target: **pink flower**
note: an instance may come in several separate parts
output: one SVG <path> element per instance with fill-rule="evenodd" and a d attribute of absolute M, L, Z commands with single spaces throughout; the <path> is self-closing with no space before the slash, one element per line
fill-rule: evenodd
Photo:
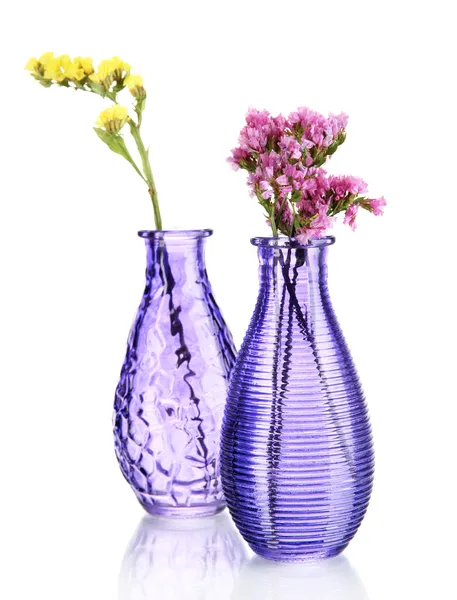
<path fill-rule="evenodd" d="M 348 117 L 344 114 L 324 116 L 305 107 L 300 107 L 286 118 L 280 114 L 274 117 L 266 110 L 261 111 L 251 108 L 246 115 L 246 123 L 240 133 L 239 143 L 228 160 L 235 169 L 242 168 L 248 170 L 248 183 L 252 195 L 259 197 L 270 218 L 275 218 L 277 231 L 296 237 L 300 243 L 308 243 L 310 239 L 322 237 L 339 213 L 343 213 L 345 223 L 350 225 L 352 229 L 356 229 L 356 218 L 359 207 L 380 216 L 386 203 L 384 198 L 371 199 L 367 197 L 367 184 L 359 177 L 328 175 L 322 166 L 344 140 Z"/>
<path fill-rule="evenodd" d="M 344 219 L 344 224 L 349 224 L 349 225 L 353 231 L 355 231 L 357 226 L 356 222 L 355 222 L 359 206 L 358 204 L 351 204 L 346 211 Z"/>
<path fill-rule="evenodd" d="M 372 211 L 375 216 L 379 216 L 383 215 L 383 208 L 386 206 L 386 202 L 384 198 L 385 197 L 381 197 L 377 199 L 369 199 L 368 202 L 370 204 Z"/>
<path fill-rule="evenodd" d="M 330 187 L 334 190 L 335 195 L 342 199 L 346 194 L 351 194 L 356 195 L 365 193 L 367 190 L 367 185 L 362 179 L 352 176 L 329 176 L 329 183 Z"/>
<path fill-rule="evenodd" d="M 313 222 L 312 226 L 298 230 L 295 237 L 300 244 L 305 245 L 312 239 L 319 239 L 323 236 L 325 232 L 325 228 L 321 227 L 315 227 Z"/>
<path fill-rule="evenodd" d="M 313 145 L 320 147 L 325 148 L 331 145 L 339 133 L 346 127 L 348 118 L 344 113 L 337 115 L 330 114 L 328 118 L 320 114 L 305 107 L 300 107 L 297 111 L 290 114 L 289 119 L 292 129 L 296 125 L 300 125 L 303 130 L 304 138 Z"/>
<path fill-rule="evenodd" d="M 246 159 L 248 155 L 246 151 L 240 148 L 234 148 L 232 151 L 232 156 L 227 159 L 227 160 L 232 166 L 233 170 L 237 170 L 241 167 L 240 166 L 239 164 L 241 159 Z"/>
<path fill-rule="evenodd" d="M 254 108 L 250 108 L 246 116 L 246 122 L 249 127 L 256 128 L 261 128 L 266 125 L 269 121 L 270 117 L 270 113 L 266 110 L 260 111 Z"/>
<path fill-rule="evenodd" d="M 272 198 L 270 197 L 274 196 L 274 192 L 269 182 L 265 180 L 261 180 L 263 181 L 260 181 L 259 186 L 262 191 L 262 198 L 267 199 Z"/>
<path fill-rule="evenodd" d="M 295 236 L 296 240 L 302 245 L 307 245 L 309 241 L 312 237 L 316 237 L 314 235 L 314 231 L 311 229 L 304 229 L 297 232 Z"/>
<path fill-rule="evenodd" d="M 282 135 L 279 142 L 279 146 L 285 155 L 286 158 L 291 158 L 297 160 L 301 158 L 302 154 L 300 145 L 295 139 L 295 138 L 289 135 Z"/>
<path fill-rule="evenodd" d="M 345 113 L 341 113 L 338 115 L 329 114 L 328 123 L 330 127 L 333 137 L 335 137 L 339 134 L 341 130 L 346 128 L 348 121 L 348 117 Z"/>

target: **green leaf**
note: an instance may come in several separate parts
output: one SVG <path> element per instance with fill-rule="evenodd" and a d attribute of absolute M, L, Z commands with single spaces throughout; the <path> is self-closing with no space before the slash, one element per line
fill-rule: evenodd
<path fill-rule="evenodd" d="M 124 140 L 120 134 L 116 133 L 109 132 L 105 130 L 100 128 L 94 127 L 94 130 L 98 136 L 113 152 L 118 154 L 124 157 L 134 168 L 139 175 L 144 179 L 143 175 L 135 163 L 129 152 L 127 148 Z"/>

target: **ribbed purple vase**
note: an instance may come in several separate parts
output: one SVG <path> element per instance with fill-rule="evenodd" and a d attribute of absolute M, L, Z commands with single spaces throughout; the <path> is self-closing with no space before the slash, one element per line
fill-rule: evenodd
<path fill-rule="evenodd" d="M 251 242 L 258 247 L 260 288 L 254 313 L 232 373 L 222 431 L 222 479 L 228 507 L 239 530 L 254 551 L 265 558 L 286 561 L 296 561 L 333 556 L 341 552 L 356 533 L 367 508 L 372 487 L 374 460 L 370 425 L 362 389 L 352 360 L 330 301 L 327 282 L 327 253 L 335 238 L 327 237 L 302 246 L 287 238 L 255 238 Z"/>
<path fill-rule="evenodd" d="M 190 517 L 211 515 L 223 509 L 225 505 L 221 484 L 219 458 L 221 422 L 226 398 L 229 375 L 235 360 L 235 350 L 232 338 L 214 298 L 205 267 L 204 250 L 206 238 L 212 234 L 211 230 L 190 231 L 143 231 L 138 234 L 145 240 L 147 253 L 146 286 L 142 300 L 128 339 L 127 351 L 115 397 L 114 414 L 114 430 L 116 454 L 122 471 L 139 501 L 148 513 L 176 517 Z"/>

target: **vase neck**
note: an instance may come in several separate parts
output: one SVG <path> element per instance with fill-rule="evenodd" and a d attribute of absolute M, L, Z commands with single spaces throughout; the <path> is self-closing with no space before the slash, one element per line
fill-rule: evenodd
<path fill-rule="evenodd" d="M 284 248 L 264 247 L 260 246 L 258 250 L 259 264 L 259 277 L 261 287 L 276 287 L 279 280 L 288 282 L 296 288 L 297 294 L 302 287 L 306 288 L 313 282 L 321 286 L 327 283 L 327 260 L 328 246 L 314 247 Z"/>
<path fill-rule="evenodd" d="M 200 230 L 143 230 L 137 234 L 145 240 L 147 255 L 147 264 L 146 277 L 149 282 L 155 279 L 162 282 L 164 286 L 169 286 L 171 281 L 173 287 L 182 285 L 189 277 L 197 280 L 207 279 L 204 252 L 206 238 L 212 235 L 212 230 L 204 229 Z"/>
<path fill-rule="evenodd" d="M 205 259 L 205 246 L 206 240 L 203 238 L 195 238 L 193 239 L 182 239 L 178 241 L 146 239 L 147 264 L 146 275 L 148 280 L 156 279 L 157 277 L 165 283 L 172 273 L 175 286 L 179 286 L 191 280 L 207 279 Z"/>

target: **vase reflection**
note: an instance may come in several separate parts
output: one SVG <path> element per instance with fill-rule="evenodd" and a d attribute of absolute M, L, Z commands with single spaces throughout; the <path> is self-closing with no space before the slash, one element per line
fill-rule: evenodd
<path fill-rule="evenodd" d="M 256 556 L 243 568 L 230 600 L 359 600 L 369 600 L 363 585 L 358 576 L 347 559 L 343 555 L 330 559 L 301 563 L 283 563 L 270 561 Z"/>
<path fill-rule="evenodd" d="M 240 570 L 247 559 L 247 551 L 227 512 L 212 517 L 197 519 L 175 519 L 147 516 L 141 521 L 131 541 L 124 557 L 119 580 L 119 600 L 203 600 L 215 597 L 219 600 L 231 599 Z"/>

